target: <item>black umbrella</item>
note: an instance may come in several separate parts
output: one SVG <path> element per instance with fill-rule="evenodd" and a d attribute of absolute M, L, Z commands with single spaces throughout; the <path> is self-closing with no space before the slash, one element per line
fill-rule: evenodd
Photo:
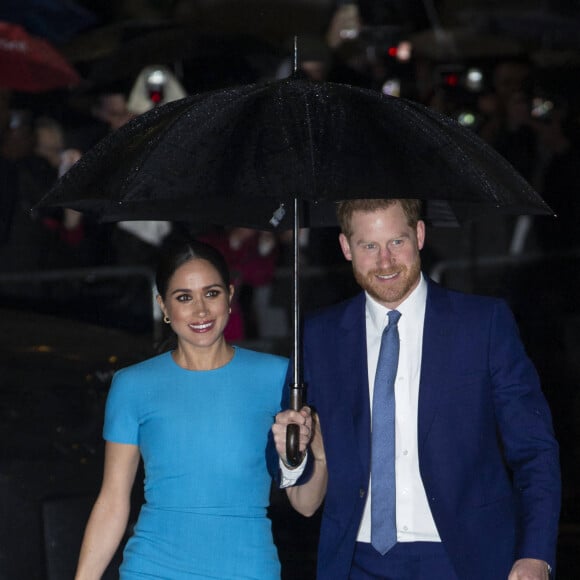
<path fill-rule="evenodd" d="M 257 79 L 272 74 L 276 69 L 284 55 L 279 48 L 247 35 L 240 34 L 227 36 L 197 32 L 194 27 L 185 25 L 165 25 L 156 30 L 150 30 L 136 36 L 120 42 L 111 53 L 91 64 L 86 79 L 89 89 L 98 91 L 116 83 L 127 81 L 133 82 L 144 68 L 149 65 L 166 65 L 174 68 L 180 81 L 188 91 L 212 89 L 243 83 L 253 82 Z"/>
<path fill-rule="evenodd" d="M 522 214 L 549 214 L 553 212 L 512 166 L 474 134 L 451 119 L 414 102 L 347 85 L 290 79 L 238 87 L 193 96 L 161 106 L 139 117 L 98 143 L 58 182 L 41 203 L 45 205 L 69 207 L 98 216 L 103 220 L 158 219 L 253 227 L 260 229 L 294 228 L 294 378 L 291 407 L 301 407 L 299 355 L 298 226 L 335 225 L 334 202 L 345 198 L 418 198 L 428 201 L 428 220 L 435 224 L 454 223 L 495 211 Z"/>
<path fill-rule="evenodd" d="M 29 34 L 45 39 L 53 45 L 60 46 L 68 41 L 82 31 L 96 24 L 98 19 L 94 13 L 79 3 L 69 0 L 2 0 L 0 7 L 0 20 L 19 25 L 26 29 Z"/>

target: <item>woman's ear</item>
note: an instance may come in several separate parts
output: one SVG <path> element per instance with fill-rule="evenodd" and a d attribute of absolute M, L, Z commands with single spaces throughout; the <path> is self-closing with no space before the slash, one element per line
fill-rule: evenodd
<path fill-rule="evenodd" d="M 156 298 L 156 300 L 164 316 L 167 316 L 167 314 L 163 300 L 161 296 L 162 295 L 157 295 Z"/>

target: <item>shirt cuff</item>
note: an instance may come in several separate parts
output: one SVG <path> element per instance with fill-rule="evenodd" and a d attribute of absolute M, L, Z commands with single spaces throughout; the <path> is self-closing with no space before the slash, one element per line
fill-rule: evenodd
<path fill-rule="evenodd" d="M 293 486 L 303 473 L 307 463 L 308 453 L 306 452 L 301 463 L 297 467 L 292 469 L 285 465 L 281 459 L 279 459 L 279 465 L 281 472 L 280 490 L 288 487 Z"/>

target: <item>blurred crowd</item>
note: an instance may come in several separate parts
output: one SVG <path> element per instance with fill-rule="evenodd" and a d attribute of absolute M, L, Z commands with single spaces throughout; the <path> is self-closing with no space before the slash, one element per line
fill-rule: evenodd
<path fill-rule="evenodd" d="M 284 78 L 292 74 L 319 81 L 340 82 L 419 102 L 463 124 L 503 155 L 539 192 L 558 217 L 493 215 L 453 228 L 429 228 L 422 256 L 424 270 L 450 288 L 505 297 L 516 315 L 526 348 L 537 367 L 551 408 L 561 449 L 564 489 L 562 545 L 570 555 L 577 545 L 580 504 L 580 306 L 580 240 L 577 235 L 580 218 L 580 58 L 544 67 L 512 41 L 490 45 L 470 32 L 445 37 L 426 7 L 440 5 L 443 1 L 327 0 L 274 0 L 243 2 L 223 0 L 120 0 L 116 2 L 78 1 L 89 8 L 115 11 L 126 20 L 71 40 L 63 52 L 84 79 L 77 87 L 28 93 L 0 86 L 0 306 L 19 312 L 3 332 L 11 342 L 15 330 L 42 345 L 54 332 L 68 341 L 85 330 L 78 320 L 132 331 L 131 357 L 165 329 L 153 299 L 152 270 L 161 246 L 183 235 L 193 235 L 218 247 L 229 262 L 236 293 L 226 339 L 287 355 L 292 332 L 291 277 L 293 255 L 291 232 L 274 233 L 238 227 L 199 226 L 186 222 L 148 221 L 104 223 L 70 209 L 33 209 L 56 181 L 101 139 L 152 108 L 197 92 Z M 359 291 L 337 243 L 338 227 L 300 230 L 302 311 L 339 301 Z M 79 424 L 78 396 L 101 397 L 109 375 L 88 389 L 68 389 L 84 377 L 89 363 L 82 361 L 82 373 L 46 398 L 44 389 L 37 413 L 29 406 L 46 362 L 19 365 L 35 374 L 14 396 L 27 408 L 22 416 L 11 412 L 6 426 L 32 424 L 50 445 L 51 416 L 59 420 L 58 440 L 79 441 L 76 431 L 61 428 L 62 418 L 49 407 L 66 404 L 66 415 Z M 23 517 L 21 481 L 14 479 L 18 500 L 9 502 L 19 515 L 6 521 L 20 522 L 27 539 L 20 547 L 35 546 L 34 523 L 41 524 L 37 513 Z M 101 327 L 88 334 L 75 352 L 90 343 L 91 361 L 109 356 L 108 336 Z M 32 312 L 58 314 L 59 328 L 37 328 Z M 292 537 L 292 564 L 311 555 L 296 551 L 297 536 L 310 551 L 310 530 Z M 213 4 L 229 5 L 228 12 L 204 13 L 205 27 L 190 25 Z M 413 47 L 407 43 L 409 23 L 420 32 Z M 286 33 L 294 26 L 309 29 L 298 36 L 294 55 L 294 37 Z M 96 432 L 94 408 L 82 429 Z M 5 551 L 16 566 L 32 559 Z M 26 436 L 26 460 L 37 457 Z M 37 462 L 29 482 L 41 482 Z M 53 471 L 41 469 L 54 491 Z M 262 5 L 259 21 L 248 5 Z M 74 27 L 68 22 L 60 28 L 66 37 Z M 327 6 L 315 14 L 301 7 Z M 82 452 L 75 449 L 66 451 L 73 461 Z M 0 22 L 7 9 L 0 1 Z M 68 550 L 66 541 L 51 543 Z M 20 349 L 23 357 L 29 357 L 29 347 Z M 94 464 L 94 450 L 90 452 L 89 466 Z M 18 539 L 12 527 L 6 533 Z M 66 470 L 66 490 L 71 476 Z"/>
<path fill-rule="evenodd" d="M 0 298 L 4 307 L 41 311 L 142 332 L 150 332 L 153 320 L 150 273 L 162 244 L 182 235 L 194 235 L 219 247 L 229 262 L 238 292 L 226 338 L 230 340 L 286 340 L 292 335 L 291 286 L 292 243 L 290 231 L 277 234 L 236 227 L 199 227 L 188 223 L 163 221 L 102 223 L 70 209 L 31 210 L 53 184 L 99 140 L 149 109 L 189 94 L 240 84 L 278 79 L 294 74 L 318 81 L 342 82 L 417 101 L 459 121 L 498 151 L 532 184 L 559 217 L 502 216 L 497 214 L 456 228 L 431 228 L 422 260 L 427 273 L 449 261 L 440 280 L 450 288 L 505 296 L 517 315 L 525 342 L 538 367 L 553 411 L 561 443 L 567 494 L 574 495 L 578 474 L 578 435 L 580 359 L 580 243 L 576 234 L 580 220 L 580 90 L 576 68 L 541 69 L 524 51 L 499 50 L 460 59 L 461 45 L 440 55 L 437 34 L 415 54 L 401 41 L 400 27 L 390 25 L 392 16 L 384 2 L 336 2 L 318 32 L 300 35 L 294 55 L 293 38 L 285 38 L 276 46 L 233 36 L 192 35 L 174 28 L 155 30 L 156 41 L 136 39 L 81 71 L 84 78 L 93 80 L 75 89 L 29 94 L 0 88 Z M 339 300 L 356 292 L 337 244 L 337 228 L 315 228 L 300 231 L 303 311 Z M 180 23 L 188 22 L 194 2 L 174 2 L 174 19 Z M 38 273 L 82 271 L 78 277 L 57 276 L 49 282 Z M 173 44 L 161 64 L 155 54 L 168 36 Z M 106 279 L 90 273 L 105 267 L 117 273 Z M 416 2 L 399 3 L 399 10 L 417 13 Z M 128 67 L 122 68 L 125 51 L 133 51 Z M 248 16 L 238 12 L 233 20 Z"/>
<path fill-rule="evenodd" d="M 71 209 L 30 211 L 54 183 L 100 139 L 151 108 L 199 90 L 225 87 L 229 84 L 282 78 L 293 73 L 294 61 L 290 39 L 284 39 L 285 50 L 273 49 L 259 69 L 236 71 L 237 61 L 231 61 L 225 73 L 221 61 L 211 60 L 188 69 L 188 60 L 162 66 L 155 63 L 153 54 L 149 66 L 79 89 L 32 96 L 0 89 L 0 274 L 105 266 L 152 266 L 161 243 L 187 232 L 215 243 L 227 256 L 239 287 L 236 324 L 230 325 L 231 339 L 239 339 L 284 334 L 288 327 L 286 304 L 276 299 L 276 274 L 291 264 L 290 232 L 279 235 L 234 227 L 199 230 L 186 223 L 146 222 L 99 223 Z M 575 232 L 580 210 L 576 191 L 580 170 L 578 95 L 558 86 L 545 85 L 534 64 L 524 54 L 495 55 L 451 66 L 424 53 L 409 58 L 385 22 L 393 14 L 381 14 L 376 3 L 353 3 L 337 2 L 320 32 L 299 37 L 296 74 L 319 81 L 342 82 L 416 100 L 468 126 L 510 161 L 554 209 L 560 218 L 494 217 L 457 230 L 433 231 L 425 261 L 427 268 L 442 260 L 480 256 L 505 256 L 537 251 L 552 254 L 579 249 Z M 305 266 L 331 268 L 342 265 L 334 228 L 304 230 L 299 238 Z M 7 303 L 41 302 L 54 297 L 54 291 L 32 281 L 0 285 L 0 292 Z M 330 283 L 316 286 L 324 295 L 313 303 L 341 298 L 341 290 Z M 151 308 L 146 301 L 135 299 L 127 282 L 124 303 L 132 305 L 128 311 Z M 174 4 L 174 17 L 187 21 L 193 3 Z M 574 269 L 566 273 L 572 289 L 577 287 Z M 459 278 L 453 282 L 458 286 L 467 286 L 466 280 Z M 479 71 L 478 81 L 468 76 Z"/>

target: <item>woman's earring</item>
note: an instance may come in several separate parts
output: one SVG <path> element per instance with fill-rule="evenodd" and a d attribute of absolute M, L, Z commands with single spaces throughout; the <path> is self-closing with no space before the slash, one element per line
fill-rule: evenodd
<path fill-rule="evenodd" d="M 171 321 L 170 320 L 168 316 L 166 314 L 163 318 L 163 322 L 166 324 L 170 324 Z"/>
<path fill-rule="evenodd" d="M 232 311 L 231 307 L 229 307 L 228 312 L 230 315 Z"/>

